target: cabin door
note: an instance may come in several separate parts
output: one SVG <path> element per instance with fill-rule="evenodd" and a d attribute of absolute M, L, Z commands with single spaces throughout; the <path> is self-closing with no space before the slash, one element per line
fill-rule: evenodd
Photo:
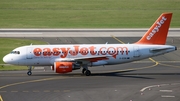
<path fill-rule="evenodd" d="M 26 52 L 27 50 L 26 58 L 28 59 L 32 59 L 32 47 L 27 47 L 27 48 Z"/>

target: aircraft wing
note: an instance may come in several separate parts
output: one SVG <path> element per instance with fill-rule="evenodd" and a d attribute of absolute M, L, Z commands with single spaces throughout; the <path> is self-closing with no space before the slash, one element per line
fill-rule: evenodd
<path fill-rule="evenodd" d="M 103 55 L 99 56 L 89 56 L 75 57 L 63 58 L 59 58 L 55 59 L 50 63 L 53 63 L 57 61 L 66 62 L 80 62 L 87 63 L 92 62 L 96 62 L 100 60 L 106 60 L 109 58 L 107 57 L 112 57 L 112 55 Z"/>
<path fill-rule="evenodd" d="M 111 56 L 104 55 L 102 56 L 96 56 L 86 57 L 82 57 L 74 58 L 75 61 L 85 61 L 96 62 L 100 60 L 107 60 L 109 56 L 110 57 Z"/>

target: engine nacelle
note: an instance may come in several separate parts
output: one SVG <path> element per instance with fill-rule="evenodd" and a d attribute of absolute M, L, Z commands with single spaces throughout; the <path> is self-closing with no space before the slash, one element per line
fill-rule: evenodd
<path fill-rule="evenodd" d="M 73 64 L 72 62 L 55 62 L 54 65 L 54 72 L 59 73 L 65 73 L 72 72 L 72 68 Z"/>
<path fill-rule="evenodd" d="M 80 65 L 76 64 L 75 64 L 72 62 L 54 62 L 54 66 L 51 66 L 51 68 L 54 72 L 59 73 L 65 73 L 72 72 L 72 70 L 80 69 L 82 67 Z"/>

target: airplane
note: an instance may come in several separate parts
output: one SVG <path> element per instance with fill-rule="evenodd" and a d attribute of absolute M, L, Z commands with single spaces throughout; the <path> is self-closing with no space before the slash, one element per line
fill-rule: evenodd
<path fill-rule="evenodd" d="M 34 45 L 22 46 L 15 49 L 11 52 L 5 56 L 3 57 L 3 61 L 8 64 L 19 65 L 28 66 L 29 68 L 27 74 L 28 75 L 32 75 L 32 66 L 51 66 L 51 68 L 54 72 L 59 73 L 65 73 L 72 72 L 72 70 L 81 69 L 82 67 L 82 73 L 87 76 L 91 76 L 91 72 L 88 68 L 88 67 L 104 65 L 112 65 L 126 63 L 130 62 L 144 59 L 160 55 L 171 52 L 177 50 L 176 46 L 166 45 L 165 45 L 168 32 L 171 20 L 172 14 L 173 13 L 162 13 L 159 17 L 144 35 L 140 40 L 132 44 L 107 44 L 109 43 L 103 44 L 80 44 L 58 45 Z"/>

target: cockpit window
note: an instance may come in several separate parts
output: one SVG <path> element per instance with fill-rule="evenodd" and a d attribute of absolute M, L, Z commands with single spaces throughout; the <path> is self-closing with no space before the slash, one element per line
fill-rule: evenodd
<path fill-rule="evenodd" d="M 20 54 L 20 51 L 13 51 L 9 54 Z"/>

